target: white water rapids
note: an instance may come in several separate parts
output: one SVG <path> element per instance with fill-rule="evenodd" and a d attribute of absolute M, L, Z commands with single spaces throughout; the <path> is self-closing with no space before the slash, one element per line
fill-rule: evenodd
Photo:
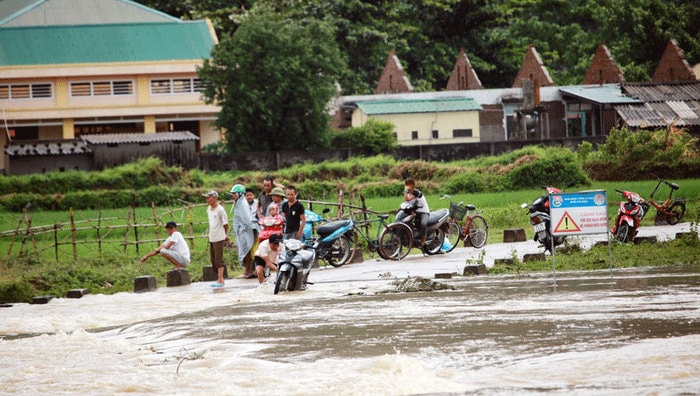
<path fill-rule="evenodd" d="M 612 277 L 608 271 L 557 273 L 556 288 L 550 274 L 456 277 L 442 281 L 455 289 L 421 293 L 379 293 L 392 289 L 393 275 L 424 275 L 420 271 L 444 272 L 460 263 L 471 248 L 458 249 L 454 256 L 410 257 L 402 263 L 368 261 L 340 268 L 312 271 L 307 291 L 273 295 L 271 282 L 258 286 L 255 280 L 228 280 L 226 290 L 214 292 L 207 282 L 137 294 L 87 295 L 79 299 L 58 298 L 45 305 L 16 304 L 0 310 L 0 395 L 119 395 L 123 394 L 188 395 L 405 395 L 428 394 L 669 395 L 700 394 L 700 269 L 696 266 L 619 270 Z"/>

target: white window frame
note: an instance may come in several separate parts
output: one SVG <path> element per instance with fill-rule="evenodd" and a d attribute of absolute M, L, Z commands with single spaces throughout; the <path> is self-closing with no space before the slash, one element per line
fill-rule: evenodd
<path fill-rule="evenodd" d="M 187 78 L 154 78 L 149 81 L 149 87 L 151 95 L 163 95 L 184 94 L 199 93 L 204 91 L 204 88 L 201 79 L 196 77 L 191 77 Z M 154 90 L 154 84 L 157 89 Z"/>
<path fill-rule="evenodd" d="M 52 82 L 39 82 L 37 83 L 26 83 L 4 84 L 0 84 L 0 92 L 5 92 L 6 96 L 0 96 L 0 100 L 5 100 L 9 101 L 16 100 L 50 99 L 54 98 L 54 87 Z M 13 97 L 13 91 L 17 91 L 21 87 L 26 87 L 27 96 Z M 46 87 L 48 87 L 48 96 L 39 94 L 46 92 Z"/>
<path fill-rule="evenodd" d="M 119 79 L 117 80 L 107 80 L 85 81 L 73 81 L 69 83 L 70 96 L 76 98 L 92 97 L 129 96 L 135 95 L 135 84 L 134 80 L 124 79 Z M 86 85 L 87 89 L 86 94 L 78 95 L 75 94 L 74 86 L 78 85 Z M 126 91 L 123 87 L 127 87 Z"/>

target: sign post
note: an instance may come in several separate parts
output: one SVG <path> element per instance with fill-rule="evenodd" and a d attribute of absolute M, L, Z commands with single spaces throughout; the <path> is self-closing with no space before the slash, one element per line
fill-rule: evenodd
<path fill-rule="evenodd" d="M 606 190 L 591 190 L 571 193 L 553 193 L 549 195 L 550 209 L 550 231 L 553 236 L 586 235 L 608 233 L 608 218 Z M 552 249 L 552 258 L 554 278 L 556 282 L 555 260 L 554 249 Z M 610 257 L 610 270 L 612 278 L 612 261 Z M 608 238 L 608 248 L 610 256 L 610 242 Z"/>

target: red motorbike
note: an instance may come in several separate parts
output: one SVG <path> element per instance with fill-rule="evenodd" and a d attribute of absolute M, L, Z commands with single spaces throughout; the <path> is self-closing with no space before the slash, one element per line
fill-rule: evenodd
<path fill-rule="evenodd" d="M 618 241 L 624 243 L 633 241 L 637 234 L 640 223 L 648 206 L 640 195 L 634 192 L 618 190 L 616 188 L 616 192 L 620 193 L 625 200 L 620 203 L 618 213 L 612 231 L 613 237 Z"/>

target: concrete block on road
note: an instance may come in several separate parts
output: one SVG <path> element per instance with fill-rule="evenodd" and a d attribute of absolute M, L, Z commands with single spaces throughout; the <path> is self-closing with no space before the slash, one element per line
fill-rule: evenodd
<path fill-rule="evenodd" d="M 67 292 L 66 295 L 67 298 L 80 298 L 85 295 L 90 293 L 88 289 L 72 289 Z"/>
<path fill-rule="evenodd" d="M 526 241 L 526 235 L 524 229 L 505 229 L 503 232 L 503 243 L 518 242 L 522 242 Z"/>
<path fill-rule="evenodd" d="M 43 296 L 37 296 L 33 297 L 31 304 L 46 304 L 51 300 L 57 296 L 54 295 L 47 295 Z"/>
<path fill-rule="evenodd" d="M 523 261 L 524 262 L 543 261 L 547 261 L 545 253 L 533 253 L 531 254 L 524 254 Z"/>
<path fill-rule="evenodd" d="M 468 265 L 464 267 L 463 272 L 463 276 L 474 275 L 486 274 L 487 270 L 485 264 L 479 264 L 477 265 Z"/>
<path fill-rule="evenodd" d="M 137 293 L 153 291 L 157 289 L 157 285 L 156 281 L 155 276 L 151 275 L 144 276 L 140 276 L 136 278 L 134 282 L 134 292 Z"/>
<path fill-rule="evenodd" d="M 186 269 L 175 269 L 167 272 L 167 282 L 166 286 L 168 287 L 188 285 L 191 283 L 190 276 Z"/>
<path fill-rule="evenodd" d="M 202 281 L 206 282 L 213 281 L 217 281 L 218 279 L 218 275 L 216 271 L 214 270 L 212 266 L 204 266 L 203 268 L 203 272 Z M 227 269 L 228 268 L 224 267 L 224 279 L 229 279 L 228 274 Z"/>

